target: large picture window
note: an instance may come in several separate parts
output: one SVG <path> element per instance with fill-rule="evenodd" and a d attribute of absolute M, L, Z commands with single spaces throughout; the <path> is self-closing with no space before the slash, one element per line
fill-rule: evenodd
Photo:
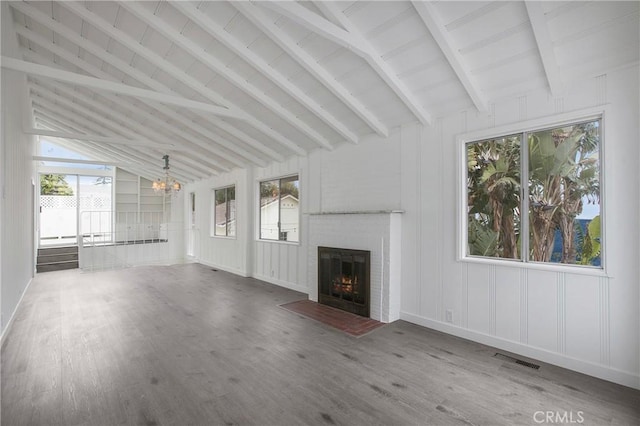
<path fill-rule="evenodd" d="M 260 182 L 260 239 L 299 242 L 299 184 L 298 175 L 284 178 L 265 181 Z"/>
<path fill-rule="evenodd" d="M 465 143 L 466 171 L 466 256 L 509 259 L 525 262 L 552 263 L 601 267 L 602 259 L 602 237 L 600 180 L 601 118 L 549 128 L 536 129 L 519 133 Z"/>
<path fill-rule="evenodd" d="M 228 187 L 214 190 L 213 233 L 214 236 L 220 236 L 235 237 L 236 233 L 236 207 L 235 186 L 230 186 Z"/>

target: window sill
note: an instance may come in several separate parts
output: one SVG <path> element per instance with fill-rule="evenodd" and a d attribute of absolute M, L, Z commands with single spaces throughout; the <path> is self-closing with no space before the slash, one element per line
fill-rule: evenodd
<path fill-rule="evenodd" d="M 214 235 L 210 235 L 210 237 L 215 239 L 232 240 L 236 240 L 237 238 L 238 237 L 232 236 L 226 236 Z"/>
<path fill-rule="evenodd" d="M 510 268 L 537 270 L 558 273 L 565 273 L 598 277 L 604 277 L 611 278 L 604 268 L 593 267 L 589 266 L 571 266 L 559 264 L 547 264 L 531 262 L 524 262 L 516 260 L 509 260 L 505 259 L 501 260 L 485 258 L 467 257 L 462 257 L 457 260 L 462 263 L 492 265 Z"/>
<path fill-rule="evenodd" d="M 256 242 L 261 243 L 267 243 L 282 244 L 286 245 L 299 246 L 301 242 L 294 242 L 281 240 L 277 240 L 261 239 L 257 238 L 259 239 L 256 239 Z"/>

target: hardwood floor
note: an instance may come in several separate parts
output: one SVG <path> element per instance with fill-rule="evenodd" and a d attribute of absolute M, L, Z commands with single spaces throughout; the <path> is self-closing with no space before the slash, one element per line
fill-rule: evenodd
<path fill-rule="evenodd" d="M 400 321 L 382 327 L 361 338 L 355 338 L 277 306 L 294 300 L 305 299 L 304 295 L 252 279 L 243 278 L 195 264 L 166 267 L 142 267 L 94 273 L 62 271 L 37 275 L 26 295 L 2 347 L 1 425 L 198 425 L 254 424 L 259 425 L 382 425 L 537 424 L 549 411 L 584 424 L 640 425 L 640 392 L 542 363 L 539 371 L 493 356 L 498 350 Z"/>

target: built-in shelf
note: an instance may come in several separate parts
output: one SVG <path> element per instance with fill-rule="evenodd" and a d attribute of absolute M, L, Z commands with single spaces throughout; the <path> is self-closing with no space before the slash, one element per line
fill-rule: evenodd
<path fill-rule="evenodd" d="M 169 221 L 168 214 L 171 207 L 171 201 L 169 196 L 161 195 L 155 193 L 152 187 L 152 181 L 117 168 L 116 171 L 115 205 L 116 213 L 124 213 L 139 212 L 143 213 L 158 212 L 165 212 L 164 217 L 164 221 Z M 138 220 L 143 220 L 141 215 Z M 132 220 L 129 216 L 126 220 Z"/>

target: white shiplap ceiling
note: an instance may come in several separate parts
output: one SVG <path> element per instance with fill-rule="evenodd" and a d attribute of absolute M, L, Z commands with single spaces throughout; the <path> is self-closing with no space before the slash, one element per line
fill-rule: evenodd
<path fill-rule="evenodd" d="M 575 78 L 595 75 L 639 62 L 639 1 L 554 2 L 456 2 L 388 1 L 302 2 L 142 1 L 66 2 L 30 1 L 10 3 L 22 58 L 3 58 L 2 66 L 26 72 L 37 130 L 95 160 L 126 163 L 128 170 L 153 179 L 159 174 L 164 153 L 170 154 L 172 174 L 187 183 L 236 168 L 258 165 L 319 149 L 331 149 L 343 143 L 357 144 L 368 134 L 387 135 L 392 128 L 415 120 L 430 125 L 435 118 L 466 109 L 486 111 L 492 101 L 542 88 L 560 97 Z"/>

